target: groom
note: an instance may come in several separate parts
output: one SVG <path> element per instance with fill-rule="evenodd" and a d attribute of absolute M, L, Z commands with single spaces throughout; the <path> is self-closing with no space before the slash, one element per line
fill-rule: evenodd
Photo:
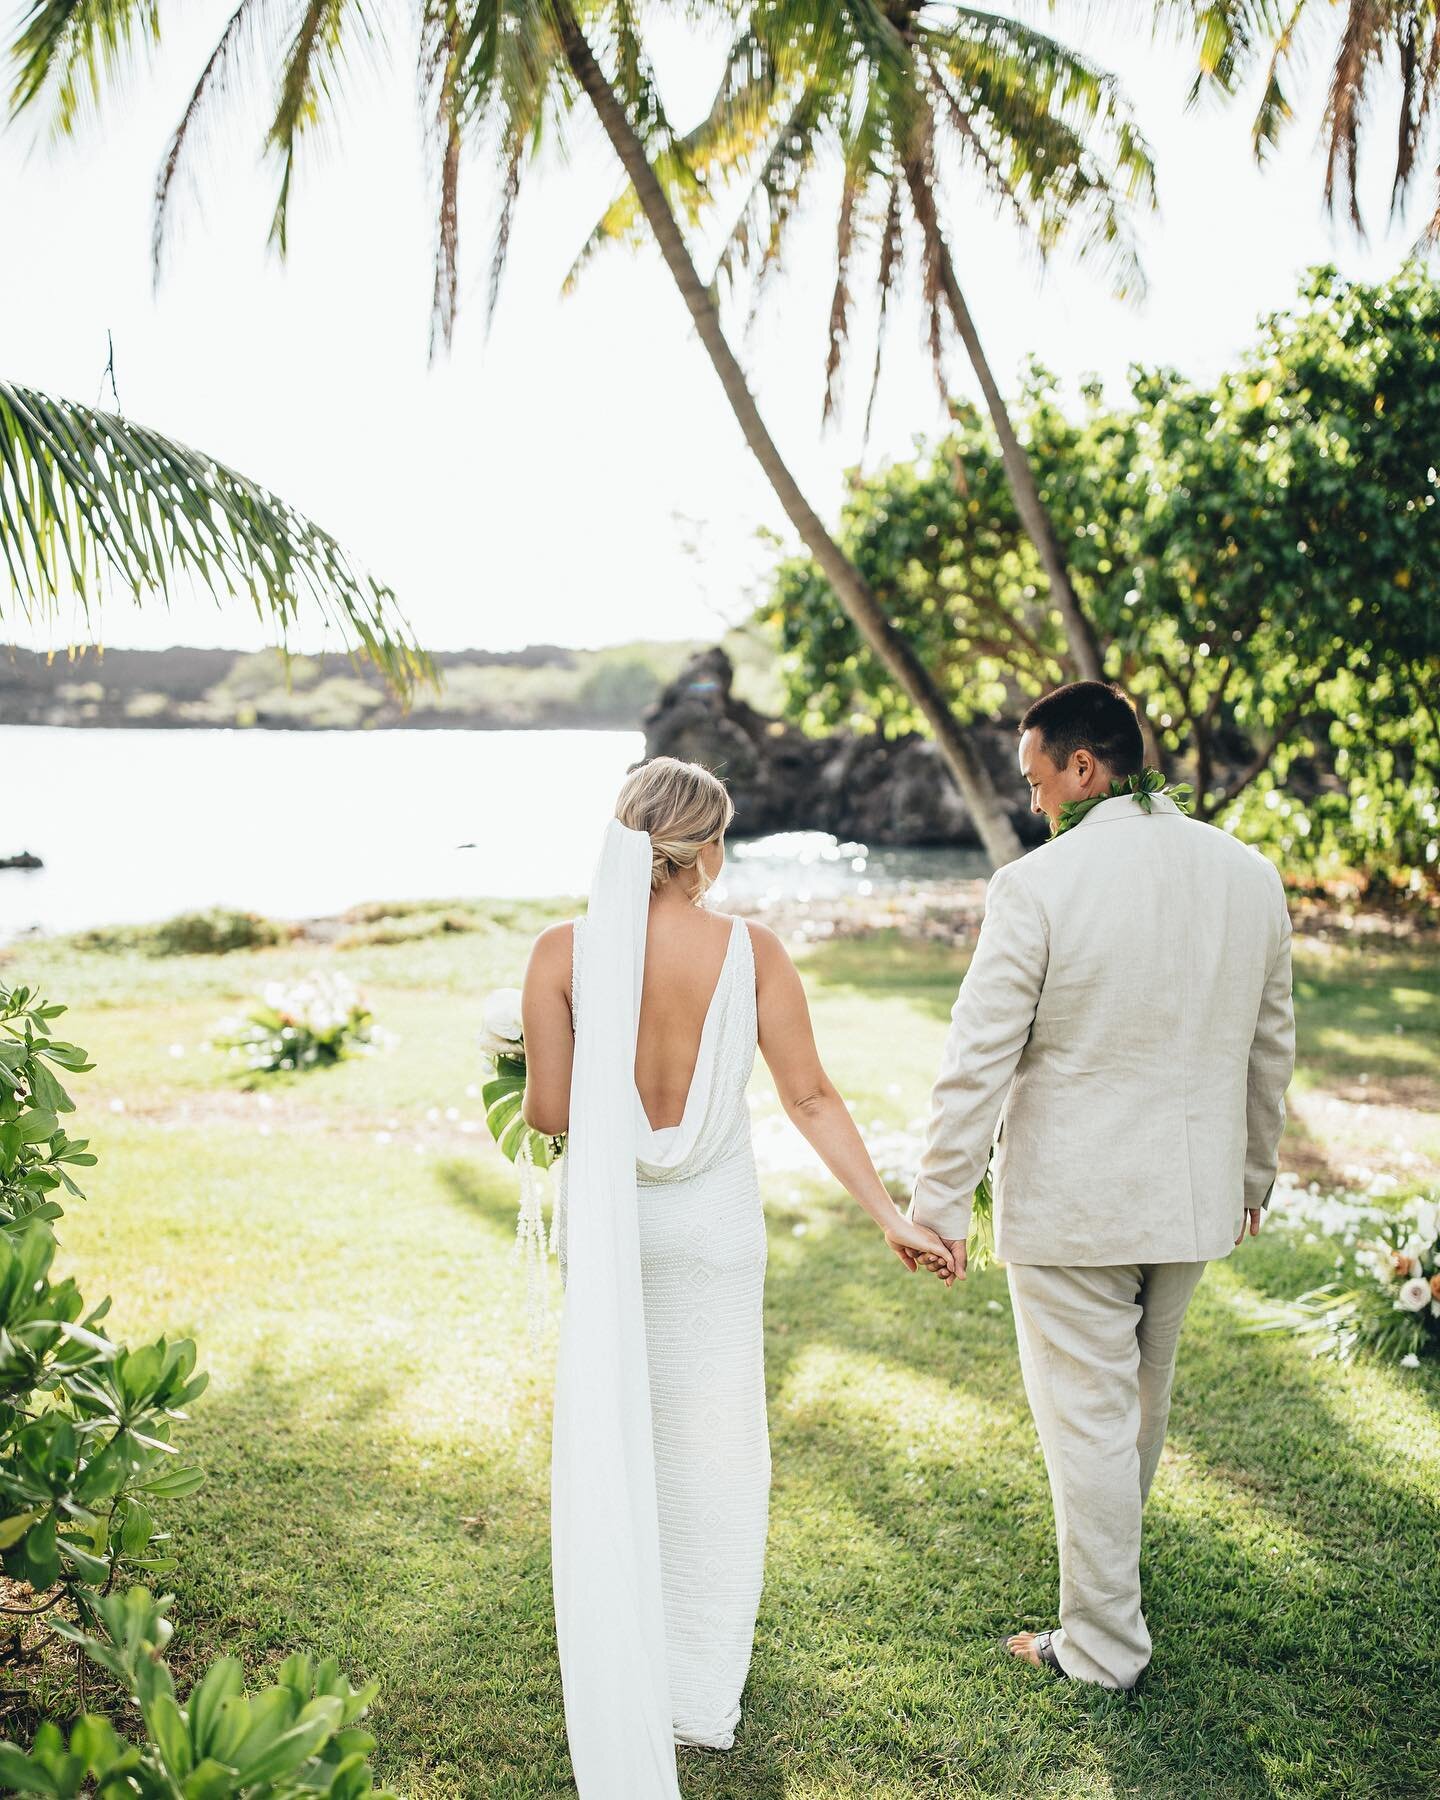
<path fill-rule="evenodd" d="M 1151 1659 L 1139 1583 L 1141 1516 L 1165 1437 L 1180 1324 L 1206 1264 L 1257 1232 L 1273 1186 L 1294 1048 L 1289 919 L 1275 867 L 1223 831 L 1190 819 L 1166 796 L 1111 790 L 1142 773 L 1142 738 L 1133 708 L 1116 687 L 1088 680 L 1057 689 L 1031 706 L 1020 724 L 1019 758 L 1034 810 L 1050 818 L 1053 840 L 993 875 L 978 945 L 954 1009 L 909 1215 L 947 1240 L 962 1278 L 971 1200 L 997 1133 L 996 1257 L 1007 1264 L 1023 1375 L 1052 1486 L 1060 1560 L 1059 1628 L 1007 1639 L 1010 1653 L 1075 1679 L 1128 1690 Z"/>

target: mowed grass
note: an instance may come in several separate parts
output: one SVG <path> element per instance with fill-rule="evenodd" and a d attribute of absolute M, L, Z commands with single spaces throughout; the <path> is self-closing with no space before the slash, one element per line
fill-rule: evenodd
<path fill-rule="evenodd" d="M 258 1672 L 298 1646 L 336 1653 L 355 1677 L 377 1678 L 378 1769 L 409 1800 L 539 1800 L 571 1789 L 550 1614 L 546 1475 L 554 1333 L 533 1349 L 511 1247 L 516 1183 L 485 1135 L 474 1087 L 479 998 L 519 976 L 530 935 L 565 907 L 499 906 L 469 918 L 479 928 L 338 950 L 303 947 L 167 960 L 41 944 L 5 953 L 4 980 L 35 979 L 72 1009 L 62 1027 L 97 1057 L 74 1091 L 101 1162 L 62 1228 L 63 1264 L 92 1296 L 111 1291 L 120 1334 L 194 1333 L 212 1381 L 183 1437 L 208 1474 L 198 1495 L 173 1507 L 178 1672 L 230 1650 Z M 850 1204 L 811 1179 L 782 1174 L 766 1182 L 771 1234 L 766 1343 L 775 1474 L 767 1580 L 741 1737 L 732 1755 L 683 1754 L 682 1790 L 696 1800 L 911 1800 L 932 1796 L 1402 1796 L 1440 1789 L 1440 1377 L 1366 1362 L 1340 1370 L 1242 1324 L 1259 1296 L 1291 1294 L 1328 1274 L 1331 1249 L 1265 1235 L 1208 1275 L 1187 1323 L 1169 1448 L 1149 1511 L 1144 1573 L 1157 1657 L 1133 1698 L 1043 1679 L 997 1649 L 1006 1630 L 1053 1623 L 1057 1571 L 1048 1487 L 1019 1379 L 1006 1288 L 998 1272 L 946 1291 L 905 1275 Z M 816 948 L 803 962 L 823 1053 L 863 1125 L 898 1125 L 922 1111 L 962 964 L 952 953 L 883 937 Z M 1315 1095 L 1384 1076 L 1421 1118 L 1440 1098 L 1435 968 L 1412 953 L 1348 949 L 1300 959 L 1302 1087 Z M 399 1043 L 385 1055 L 248 1089 L 208 1036 L 262 982 L 332 965 L 362 983 Z M 756 1110 L 776 1104 L 761 1066 Z"/>

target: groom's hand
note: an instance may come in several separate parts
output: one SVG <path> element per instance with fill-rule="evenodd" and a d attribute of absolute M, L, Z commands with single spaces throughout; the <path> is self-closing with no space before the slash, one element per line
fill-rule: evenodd
<path fill-rule="evenodd" d="M 953 1286 L 956 1280 L 965 1280 L 967 1271 L 967 1248 L 965 1239 L 942 1240 L 951 1258 L 953 1269 L 947 1269 L 941 1259 L 933 1255 L 922 1253 L 917 1259 L 920 1265 L 941 1278 L 947 1288 Z"/>
<path fill-rule="evenodd" d="M 1263 1208 L 1246 1208 L 1246 1216 L 1239 1235 L 1235 1241 L 1236 1246 L 1242 1243 L 1247 1235 L 1253 1237 L 1258 1236 L 1261 1228 Z"/>

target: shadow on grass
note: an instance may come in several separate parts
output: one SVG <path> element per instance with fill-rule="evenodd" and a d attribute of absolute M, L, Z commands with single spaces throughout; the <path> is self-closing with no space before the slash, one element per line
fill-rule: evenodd
<path fill-rule="evenodd" d="M 1226 1273 L 1212 1270 L 1195 1304 L 1182 1350 L 1169 1459 L 1147 1519 L 1145 1574 L 1156 1661 L 1134 1697 L 1037 1680 L 1025 1667 L 1003 1667 L 996 1642 L 1009 1629 L 1053 1623 L 1056 1575 L 1047 1483 L 1018 1378 L 1010 1322 L 984 1306 L 1001 1292 L 994 1276 L 947 1296 L 948 1314 L 922 1291 L 898 1315 L 858 1233 L 839 1231 L 809 1239 L 799 1255 L 783 1239 L 774 1246 L 768 1299 L 777 1493 L 797 1484 L 840 1497 L 844 1518 L 908 1576 L 899 1586 L 934 1603 L 888 1621 L 873 1594 L 834 1598 L 876 1619 L 863 1655 L 883 1668 L 887 1654 L 948 1672 L 972 1737 L 948 1761 L 936 1717 L 946 1696 L 915 1692 L 916 1765 L 977 1781 L 981 1792 L 1014 1793 L 1099 1761 L 1106 1791 L 1149 1794 L 1420 1793 L 1440 1771 L 1434 1745 L 1413 1744 L 1408 1774 L 1396 1768 L 1399 1743 L 1362 1722 L 1403 1716 L 1408 1696 L 1440 1679 L 1435 1633 L 1433 1554 L 1440 1495 L 1404 1481 L 1376 1437 L 1347 1418 L 1343 1390 L 1292 1341 L 1242 1335 L 1225 1297 Z M 917 1418 L 935 1378 L 951 1383 L 955 1419 L 971 1421 L 945 1447 L 906 1448 L 894 1431 L 895 1398 L 867 1401 L 857 1365 L 869 1360 L 914 1386 Z M 1400 1571 L 1414 1572 L 1428 1599 L 1409 1589 Z M 772 1562 L 771 1594 L 789 1580 Z M 974 1735 L 977 1710 L 995 1733 Z"/>
<path fill-rule="evenodd" d="M 904 1274 L 869 1232 L 821 1224 L 802 1238 L 774 1229 L 766 1316 L 776 1485 L 767 1583 L 739 1743 L 729 1756 L 682 1756 L 686 1800 L 1053 1794 L 1225 1795 L 1419 1793 L 1435 1747 L 1405 1741 L 1431 1671 L 1436 1501 L 1385 1466 L 1381 1437 L 1345 1417 L 1341 1391 L 1287 1342 L 1241 1338 L 1219 1271 L 1208 1276 L 1186 1332 L 1169 1460 L 1148 1519 L 1145 1576 L 1158 1660 L 1133 1698 L 1045 1680 L 999 1651 L 1003 1631 L 1052 1621 L 1056 1569 L 1048 1489 L 1018 1377 L 1002 1278 L 993 1274 L 948 1294 Z M 551 1611 L 546 1493 L 549 1357 L 530 1369 L 520 1327 L 503 1384 L 450 1352 L 441 1313 L 420 1326 L 442 1378 L 416 1393 L 417 1367 L 377 1338 L 346 1358 L 317 1342 L 313 1367 L 286 1366 L 284 1341 L 257 1343 L 250 1370 L 202 1399 L 187 1437 L 208 1469 L 207 1487 L 175 1512 L 180 1656 L 196 1661 L 238 1643 L 254 1665 L 306 1644 L 382 1684 L 374 1717 L 380 1773 L 413 1800 L 543 1800 L 571 1793 Z M 503 1238 L 511 1229 L 514 1196 L 462 1158 L 440 1167 L 445 1192 Z M 1284 1277 L 1279 1253 L 1242 1271 Z"/>

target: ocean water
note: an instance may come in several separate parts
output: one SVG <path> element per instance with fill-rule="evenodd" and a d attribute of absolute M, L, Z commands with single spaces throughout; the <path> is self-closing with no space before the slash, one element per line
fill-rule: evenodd
<path fill-rule="evenodd" d="M 580 895 L 586 890 L 600 834 L 627 768 L 644 753 L 639 732 L 323 731 L 170 730 L 0 726 L 4 801 L 0 813 L 0 857 L 28 850 L 43 858 L 42 870 L 0 870 L 0 938 L 162 918 L 218 904 L 292 919 L 332 914 L 365 900 Z M 903 850 L 871 853 L 862 845 L 840 845 L 824 833 L 801 832 L 733 845 L 716 903 L 876 893 L 897 883 L 981 874 L 985 864 L 973 851 Z"/>

